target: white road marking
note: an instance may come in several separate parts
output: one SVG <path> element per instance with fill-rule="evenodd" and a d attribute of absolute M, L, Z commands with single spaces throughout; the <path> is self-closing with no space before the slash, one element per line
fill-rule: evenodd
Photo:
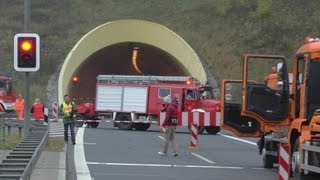
<path fill-rule="evenodd" d="M 134 166 L 149 167 L 172 167 L 172 165 L 164 164 L 144 164 L 128 163 L 111 163 L 95 162 L 87 162 L 87 164 L 92 165 L 102 165 L 117 166 Z"/>
<path fill-rule="evenodd" d="M 191 153 L 191 154 L 207 162 L 211 164 L 215 164 L 216 163 L 212 161 L 196 153 L 192 152 Z"/>
<path fill-rule="evenodd" d="M 192 152 L 191 152 L 191 154 L 207 162 L 211 164 L 215 164 L 216 163 L 196 153 Z M 159 135 L 158 137 L 163 140 L 165 140 L 165 138 Z"/>
<path fill-rule="evenodd" d="M 163 174 L 156 175 L 154 174 L 127 174 L 129 173 L 125 174 L 111 173 L 93 173 L 96 174 L 100 175 L 113 176 L 135 176 L 150 177 L 156 177 L 163 176 Z"/>
<path fill-rule="evenodd" d="M 224 137 L 228 138 L 242 142 L 252 145 L 257 146 L 257 144 L 253 142 L 246 140 L 238 138 L 232 136 L 226 135 L 219 133 L 218 132 L 219 135 Z"/>
<path fill-rule="evenodd" d="M 127 163 L 113 163 L 95 162 L 87 162 L 87 164 L 92 165 L 99 165 L 116 166 L 127 166 L 144 167 L 169 167 L 186 168 L 197 168 L 214 169 L 234 169 L 238 170 L 245 169 L 245 167 L 241 167 L 227 166 L 210 166 L 192 165 L 185 165 L 167 164 L 145 164 Z"/>
<path fill-rule="evenodd" d="M 91 179 L 91 176 L 88 167 L 85 157 L 84 148 L 83 137 L 85 128 L 79 128 L 76 137 L 76 144 L 74 150 L 74 158 L 77 162 L 75 164 L 77 175 L 77 180 L 86 180 Z"/>
<path fill-rule="evenodd" d="M 85 143 L 82 144 L 87 145 L 96 145 L 96 143 L 83 142 Z"/>

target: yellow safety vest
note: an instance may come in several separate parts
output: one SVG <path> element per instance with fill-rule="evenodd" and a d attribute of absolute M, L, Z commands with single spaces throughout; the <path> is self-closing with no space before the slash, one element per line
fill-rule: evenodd
<path fill-rule="evenodd" d="M 72 111 L 72 103 L 67 104 L 67 103 L 64 102 L 63 105 L 63 110 L 64 114 L 67 114 Z"/>

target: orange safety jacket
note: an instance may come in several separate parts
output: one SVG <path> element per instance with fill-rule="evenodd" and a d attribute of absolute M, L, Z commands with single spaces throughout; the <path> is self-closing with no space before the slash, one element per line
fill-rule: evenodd
<path fill-rule="evenodd" d="M 43 104 L 39 103 L 35 103 L 33 106 L 33 115 L 35 119 L 44 119 L 44 108 Z"/>
<path fill-rule="evenodd" d="M 24 109 L 24 99 L 20 98 L 22 99 L 16 99 L 14 106 L 14 109 L 17 111 L 23 111 Z"/>
<path fill-rule="evenodd" d="M 274 90 L 277 90 L 278 84 L 278 75 L 275 73 L 271 73 L 273 74 L 269 74 L 266 78 L 265 80 L 267 85 L 267 86 Z"/>

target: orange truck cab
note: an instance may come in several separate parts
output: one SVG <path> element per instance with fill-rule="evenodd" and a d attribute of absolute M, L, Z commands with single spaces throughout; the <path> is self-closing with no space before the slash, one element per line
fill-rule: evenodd
<path fill-rule="evenodd" d="M 222 81 L 221 97 L 221 127 L 231 131 L 238 136 L 256 137 L 260 137 L 258 144 L 259 151 L 262 156 L 264 168 L 272 168 L 274 163 L 277 163 L 278 157 L 278 147 L 279 143 L 289 143 L 291 147 L 291 164 L 292 176 L 300 177 L 305 176 L 310 172 L 320 175 L 320 39 L 315 39 L 307 38 L 305 43 L 296 51 L 293 66 L 292 73 L 288 73 L 287 62 L 286 58 L 282 56 L 246 54 L 243 57 L 243 70 L 242 79 L 238 80 L 234 80 L 230 79 Z M 269 73 L 272 66 L 276 66 L 278 80 L 276 88 L 270 88 L 264 81 L 265 75 Z"/>

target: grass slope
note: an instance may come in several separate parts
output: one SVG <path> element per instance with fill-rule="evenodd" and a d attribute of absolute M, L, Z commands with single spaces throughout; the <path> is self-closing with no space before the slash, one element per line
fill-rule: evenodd
<path fill-rule="evenodd" d="M 257 53 L 280 54 L 292 58 L 294 51 L 302 42 L 306 35 L 319 36 L 320 22 L 320 3 L 316 0 L 305 1 L 301 0 L 203 0 L 199 1 L 191 0 L 98 0 L 31 0 L 32 6 L 30 31 L 37 32 L 41 37 L 42 48 L 41 53 L 41 70 L 37 73 L 32 74 L 31 97 L 39 96 L 45 99 L 46 86 L 48 78 L 58 67 L 63 61 L 75 43 L 85 34 L 97 26 L 110 21 L 130 18 L 147 20 L 161 24 L 174 31 L 188 42 L 195 50 L 201 59 L 207 62 L 211 71 L 219 83 L 222 78 L 239 78 L 241 70 L 241 57 L 244 52 Z M 23 31 L 23 1 L 11 0 L 0 0 L 0 72 L 12 71 L 15 79 L 15 83 L 21 92 L 24 79 L 23 75 L 13 71 L 13 34 Z"/>

